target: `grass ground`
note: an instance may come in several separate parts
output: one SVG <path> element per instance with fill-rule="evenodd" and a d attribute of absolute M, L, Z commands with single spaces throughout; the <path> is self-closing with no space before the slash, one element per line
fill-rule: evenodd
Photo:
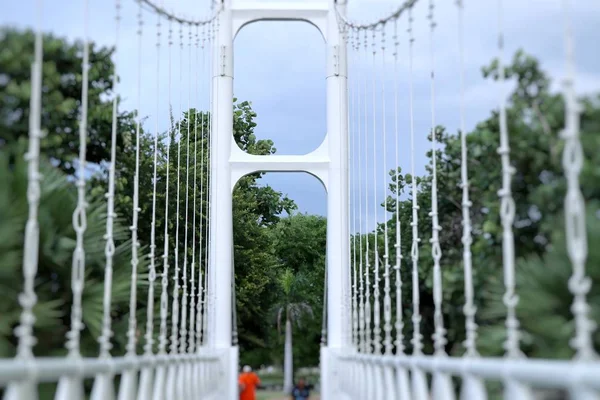
<path fill-rule="evenodd" d="M 289 397 L 285 397 L 280 391 L 272 392 L 274 391 L 258 391 L 257 394 L 257 400 L 289 400 Z M 313 394 L 315 395 L 311 395 L 310 400 L 319 400 L 320 398 L 318 394 Z"/>

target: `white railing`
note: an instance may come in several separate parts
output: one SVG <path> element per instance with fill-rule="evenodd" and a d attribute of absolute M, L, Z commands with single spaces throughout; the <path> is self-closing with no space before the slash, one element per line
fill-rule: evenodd
<path fill-rule="evenodd" d="M 572 390 L 572 398 L 578 399 L 587 397 L 576 397 L 585 387 L 589 394 L 600 390 L 598 379 L 600 368 L 597 362 L 588 362 L 574 363 L 570 361 L 540 360 L 513 360 L 502 358 L 468 358 L 424 356 L 386 356 L 357 353 L 353 354 L 340 354 L 336 358 L 338 372 L 341 377 L 340 386 L 349 398 L 400 399 L 441 399 L 456 398 L 454 391 L 460 391 L 464 399 L 483 399 L 477 380 L 482 380 L 500 383 L 510 381 L 529 387 L 540 389 L 555 389 Z M 441 372 L 458 378 L 456 388 L 446 393 L 430 391 L 428 383 L 414 380 L 414 375 L 424 373 L 430 376 Z M 415 394 L 419 384 L 426 384 L 422 387 L 424 396 L 419 397 Z M 360 377 L 369 376 L 381 385 L 374 385 L 368 380 Z"/>
<path fill-rule="evenodd" d="M 188 20 L 172 15 L 151 1 L 114 1 L 116 35 L 112 82 L 112 128 L 103 144 L 109 157 L 90 167 L 87 155 L 89 134 L 105 128 L 96 126 L 89 116 L 97 113 L 97 109 L 89 107 L 90 92 L 95 89 L 90 72 L 104 67 L 93 64 L 92 41 L 88 34 L 90 20 L 88 0 L 84 2 L 84 35 L 81 54 L 81 70 L 60 70 L 59 62 L 46 54 L 47 39 L 42 31 L 44 7 L 53 7 L 51 3 L 38 0 L 34 11 L 37 17 L 30 82 L 15 82 L 24 87 L 31 86 L 29 117 L 28 153 L 14 155 L 17 160 L 24 158 L 28 163 L 28 215 L 23 244 L 23 291 L 19 298 L 21 317 L 16 333 L 18 345 L 14 359 L 0 359 L 0 396 L 7 400 L 30 400 L 50 396 L 62 400 L 90 398 L 96 400 L 121 399 L 214 399 L 223 398 L 224 388 L 231 386 L 230 374 L 237 368 L 237 348 L 217 349 L 210 346 L 211 294 L 209 287 L 209 221 L 210 157 L 212 113 L 211 108 L 211 63 L 219 9 L 206 20 Z M 46 67 L 57 68 L 60 75 L 81 75 L 80 104 L 73 106 L 78 114 L 77 160 L 73 162 L 75 174 L 65 179 L 75 183 L 77 200 L 72 219 L 74 235 L 65 239 L 75 242 L 72 260 L 71 296 L 66 305 L 71 312 L 65 346 L 68 353 L 63 357 L 40 357 L 35 354 L 60 353 L 60 349 L 35 348 L 38 260 L 45 243 L 44 235 L 54 227 L 40 226 L 38 219 L 43 194 L 49 190 L 43 175 L 55 175 L 50 154 L 44 154 L 44 116 L 56 112 L 49 106 L 45 108 L 44 73 Z M 89 185 L 90 170 L 105 172 L 106 194 L 104 253 L 102 316 L 100 334 L 93 338 L 99 343 L 97 358 L 86 357 L 81 349 L 86 307 L 86 254 L 90 243 L 87 230 L 91 218 Z M 134 65 L 137 90 L 133 140 L 117 150 L 117 143 L 126 134 L 120 120 L 124 115 L 118 74 L 126 64 Z M 112 278 L 124 264 L 116 261 L 123 246 L 130 249 L 131 280 L 128 311 L 117 309 L 113 303 L 114 287 L 123 283 Z M 123 210 L 122 197 L 131 199 L 131 246 L 124 234 L 116 234 L 118 206 Z M 137 51 L 129 55 L 119 38 L 123 20 L 133 20 L 137 26 Z M 126 354 L 114 354 L 114 313 L 119 313 L 128 326 L 126 333 L 121 329 L 119 335 L 126 336 Z M 149 164 L 152 196 L 146 205 L 140 197 L 140 169 Z M 134 165 L 119 171 L 117 164 L 127 153 L 134 154 Z M 119 193 L 117 179 L 125 177 L 131 183 L 132 193 Z M 155 26 L 151 33 L 146 32 L 144 19 L 149 13 Z M 143 237 L 139 226 L 149 221 L 149 236 Z M 143 53 L 147 43 L 157 49 L 152 56 Z M 143 206 L 150 211 L 147 221 L 140 221 Z M 138 305 L 144 305 L 145 321 L 138 317 Z M 48 213 L 57 213 L 63 210 L 45 208 Z M 172 93 L 179 93 L 178 102 L 172 100 Z M 138 295 L 138 290 L 148 294 L 146 299 Z M 149 108 L 143 98 L 153 99 Z M 126 13 L 133 7 L 138 16 Z M 144 123 L 145 114 L 153 124 Z M 159 156 L 163 168 L 157 169 Z M 159 228 L 159 211 L 163 222 Z M 157 243 L 165 244 L 159 251 Z"/>
<path fill-rule="evenodd" d="M 565 126 L 561 131 L 566 195 L 564 202 L 566 248 L 572 268 L 572 278 L 563 284 L 572 296 L 573 337 L 570 343 L 574 351 L 573 359 L 538 359 L 525 357 L 521 350 L 523 333 L 519 320 L 518 295 L 514 228 L 516 209 L 511 186 L 515 169 L 511 163 L 510 124 L 505 90 L 507 81 L 504 60 L 503 0 L 489 10 L 497 21 L 498 49 L 495 70 L 500 98 L 497 117 L 496 141 L 500 170 L 498 174 L 498 212 L 474 210 L 468 169 L 470 158 L 465 119 L 469 111 L 465 98 L 465 73 L 464 8 L 476 2 L 455 1 L 458 20 L 449 23 L 448 2 L 407 0 L 399 3 L 396 11 L 372 23 L 356 23 L 338 12 L 338 22 L 349 49 L 349 89 L 350 183 L 351 258 L 350 272 L 352 301 L 347 304 L 345 329 L 352 332 L 348 348 L 327 354 L 328 392 L 345 399 L 409 400 L 450 399 L 475 400 L 502 397 L 506 400 L 527 400 L 551 398 L 600 399 L 600 363 L 596 355 L 593 334 L 595 327 L 587 297 L 592 283 L 586 276 L 587 246 L 586 207 L 579 180 L 584 161 L 579 129 L 581 109 L 574 90 L 574 64 L 572 24 L 568 0 L 563 1 L 566 76 L 563 94 Z M 505 308 L 504 357 L 484 357 L 478 353 L 478 321 L 474 274 L 478 267 L 474 239 L 483 235 L 482 220 L 486 218 L 498 219 L 500 227 L 497 242 L 501 242 L 504 295 L 500 296 Z M 444 192 L 438 188 L 438 163 L 444 150 L 438 142 L 436 88 L 448 82 L 437 82 L 435 40 L 438 23 L 458 27 L 455 70 L 458 89 L 456 96 L 459 137 L 452 143 L 460 149 L 460 165 L 452 167 L 460 178 L 460 188 L 454 188 L 453 183 L 443 182 Z M 459 305 L 444 305 L 443 288 L 444 283 L 443 266 L 452 267 L 442 256 L 445 251 L 440 232 L 445 229 L 438 201 L 448 195 L 452 189 L 453 205 L 461 213 L 464 287 L 462 352 L 448 346 L 447 331 L 457 326 L 444 326 L 444 312 Z M 418 64 L 428 63 L 430 110 L 429 119 L 431 140 L 429 174 L 424 180 L 429 189 L 425 194 L 418 179 L 405 179 L 406 191 L 398 187 L 390 194 L 387 188 L 404 178 L 397 169 L 403 163 L 398 151 L 408 152 L 410 176 L 418 176 L 419 153 L 416 149 L 424 133 L 415 127 L 425 119 L 415 111 L 416 75 L 416 52 L 420 44 L 414 16 L 425 14 L 428 20 L 423 54 L 419 54 Z M 422 288 L 424 279 L 431 279 L 428 317 L 432 321 L 425 321 Z M 421 195 L 427 196 L 430 221 L 423 222 Z M 403 295 L 403 282 L 410 282 L 411 299 Z M 419 253 L 425 247 L 421 239 L 427 235 L 429 254 Z M 402 254 L 403 241 L 410 244 L 408 254 Z M 423 269 L 423 260 L 427 257 L 431 273 Z M 410 228 L 401 230 L 407 214 Z M 400 127 L 398 114 L 409 121 Z M 431 342 L 422 334 L 431 328 Z M 443 8 L 443 13 L 435 14 L 436 4 Z M 424 354 L 426 341 L 432 354 Z M 387 157 L 395 153 L 395 164 Z M 410 341 L 404 334 L 410 328 Z M 400 111 L 400 101 L 407 105 Z M 387 207 L 380 207 L 383 197 Z"/>
<path fill-rule="evenodd" d="M 210 398 L 216 395 L 221 387 L 227 365 L 222 352 L 207 349 L 195 354 L 138 356 L 130 357 L 115 357 L 107 359 L 97 358 L 82 358 L 78 360 L 70 360 L 63 358 L 38 358 L 27 364 L 20 360 L 0 361 L 0 386 L 9 385 L 5 395 L 5 399 L 34 399 L 37 384 L 57 382 L 62 379 L 69 379 L 82 388 L 84 379 L 94 378 L 93 388 L 91 392 L 91 399 L 104 399 L 115 398 L 115 388 L 119 378 L 128 373 L 139 374 L 143 369 L 152 372 L 153 378 L 146 382 L 152 399 L 183 398 Z M 69 399 L 82 397 L 71 392 L 63 392 L 65 398 Z M 143 390 L 142 382 L 136 379 L 133 387 Z M 185 376 L 185 380 L 180 381 L 178 376 Z M 176 373 L 167 373 L 172 370 Z"/>

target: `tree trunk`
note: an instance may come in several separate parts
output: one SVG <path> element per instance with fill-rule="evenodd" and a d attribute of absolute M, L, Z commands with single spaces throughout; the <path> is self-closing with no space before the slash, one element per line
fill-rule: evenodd
<path fill-rule="evenodd" d="M 286 320 L 285 334 L 284 357 L 284 384 L 283 389 L 286 394 L 290 393 L 293 388 L 293 371 L 292 338 L 292 326 L 291 322 L 288 317 Z"/>

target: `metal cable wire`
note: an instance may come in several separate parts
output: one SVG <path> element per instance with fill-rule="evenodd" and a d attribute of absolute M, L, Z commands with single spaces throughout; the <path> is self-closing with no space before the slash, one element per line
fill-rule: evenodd
<path fill-rule="evenodd" d="M 223 8 L 222 4 L 219 8 L 214 9 L 212 13 L 208 18 L 199 20 L 187 18 L 179 17 L 169 12 L 162 7 L 157 5 L 151 0 L 135 0 L 137 1 L 141 1 L 141 3 L 155 13 L 164 17 L 170 20 L 175 21 L 181 24 L 195 26 L 202 26 L 210 24 L 216 19 Z"/>
<path fill-rule="evenodd" d="M 110 160 L 108 178 L 108 190 L 106 194 L 107 204 L 106 232 L 105 237 L 106 242 L 105 247 L 105 271 L 103 305 L 103 320 L 102 333 L 98 340 L 100 347 L 100 357 L 110 357 L 110 351 L 112 347 L 111 340 L 113 333 L 111 327 L 112 320 L 111 313 L 112 282 L 113 278 L 113 259 L 115 252 L 115 246 L 113 234 L 113 230 L 114 220 L 116 216 L 114 204 L 115 192 L 116 147 L 117 135 L 118 96 L 115 94 L 112 104 L 112 116 L 111 135 Z M 116 22 L 115 43 L 115 49 L 118 49 L 121 17 L 120 14 L 120 0 L 116 0 L 115 6 L 116 10 L 115 17 Z M 114 69 L 113 78 L 113 89 L 117 94 L 118 78 L 117 70 L 118 62 L 118 52 L 115 51 Z"/>
<path fill-rule="evenodd" d="M 416 4 L 418 0 L 407 0 L 403 3 L 391 14 L 374 22 L 370 23 L 363 24 L 352 21 L 346 18 L 339 10 L 338 6 L 339 2 L 335 1 L 335 8 L 338 21 L 340 28 L 344 29 L 351 28 L 357 30 L 369 30 L 376 29 L 380 26 L 385 26 L 389 22 L 399 19 L 402 15 L 405 12 Z"/>

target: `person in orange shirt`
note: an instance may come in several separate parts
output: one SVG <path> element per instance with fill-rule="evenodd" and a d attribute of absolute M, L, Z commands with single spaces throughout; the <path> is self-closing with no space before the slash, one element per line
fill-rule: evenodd
<path fill-rule="evenodd" d="M 256 373 L 252 372 L 252 368 L 247 365 L 243 367 L 243 371 L 240 375 L 238 381 L 240 389 L 240 400 L 256 400 L 256 389 L 261 383 L 259 378 Z"/>

